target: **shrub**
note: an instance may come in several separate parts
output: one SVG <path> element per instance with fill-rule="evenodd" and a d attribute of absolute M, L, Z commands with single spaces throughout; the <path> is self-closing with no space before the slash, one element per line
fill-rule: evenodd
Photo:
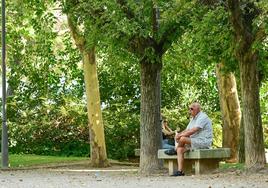
<path fill-rule="evenodd" d="M 139 114 L 131 112 L 124 108 L 119 108 L 121 109 L 107 110 L 103 111 L 104 119 L 106 143 L 109 158 L 117 159 L 121 159 L 121 160 L 130 158 L 134 156 L 134 149 L 140 147 L 140 129 Z"/>
<path fill-rule="evenodd" d="M 87 116 L 83 106 L 77 105 L 73 106 L 69 105 L 61 106 L 52 105 L 48 107 L 46 106 L 42 106 L 37 110 L 27 110 L 17 112 L 17 118 L 8 118 L 11 120 L 8 122 L 9 130 L 9 150 L 13 153 L 21 153 L 45 155 L 87 156 L 89 152 L 89 131 L 87 123 Z"/>

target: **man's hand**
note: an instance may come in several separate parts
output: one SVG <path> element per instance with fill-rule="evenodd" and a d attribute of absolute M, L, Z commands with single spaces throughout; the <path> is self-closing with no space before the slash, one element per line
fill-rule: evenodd
<path fill-rule="evenodd" d="M 177 134 L 176 133 L 175 140 L 178 142 L 181 137 L 186 136 L 185 133 L 185 131 Z"/>
<path fill-rule="evenodd" d="M 194 127 L 194 128 L 187 130 L 184 131 L 177 134 L 176 133 L 175 140 L 178 142 L 181 137 L 191 137 L 189 136 L 200 130 L 200 128 L 198 127 Z"/>

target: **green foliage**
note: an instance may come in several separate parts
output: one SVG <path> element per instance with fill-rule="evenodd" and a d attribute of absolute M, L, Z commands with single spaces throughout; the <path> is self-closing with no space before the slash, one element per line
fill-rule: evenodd
<path fill-rule="evenodd" d="M 180 111 L 176 109 L 172 109 L 162 108 L 161 112 L 162 116 L 166 118 L 168 120 L 168 124 L 171 129 L 174 130 L 179 128 L 180 130 L 184 130 L 189 122 L 188 115 L 188 108 L 184 108 L 186 109 Z"/>
<path fill-rule="evenodd" d="M 78 63 L 80 59 L 79 53 L 72 46 L 70 34 L 64 32 L 58 33 L 56 28 L 66 29 L 63 23 L 57 20 L 64 21 L 63 17 L 55 10 L 50 8 L 53 6 L 47 1 L 35 7 L 34 1 L 29 1 L 20 8 L 20 4 L 8 4 L 8 13 L 14 15 L 8 21 L 9 33 L 8 44 L 14 44 L 10 47 L 8 58 L 9 68 L 8 78 L 9 88 L 11 96 L 8 97 L 7 112 L 10 130 L 10 150 L 15 153 L 23 153 L 77 155 L 87 155 L 89 150 L 87 145 L 88 139 L 88 131 L 87 124 L 84 118 L 85 114 L 83 107 L 81 109 L 72 107 L 76 101 L 75 97 L 83 98 L 83 80 L 82 71 Z M 77 106 L 84 106 L 84 101 Z M 13 21 L 19 25 L 11 25 Z M 75 139 L 82 134 L 81 139 Z"/>
<path fill-rule="evenodd" d="M 123 106 L 118 105 L 112 106 L 110 108 L 103 111 L 105 122 L 104 120 L 105 129 L 106 143 L 108 150 L 108 157 L 115 159 L 127 159 L 134 156 L 134 149 L 140 147 L 140 133 L 139 126 L 140 128 L 139 118 L 139 114 L 131 112 Z"/>
<path fill-rule="evenodd" d="M 268 82 L 264 82 L 266 83 L 263 83 L 261 88 L 260 91 L 260 102 L 262 118 L 262 123 L 264 131 L 264 140 L 265 148 L 268 148 L 268 102 L 267 104 L 268 98 Z"/>
<path fill-rule="evenodd" d="M 105 106 L 109 106 L 118 104 L 123 105 L 131 111 L 135 112 L 139 111 L 140 105 L 140 91 L 139 64 L 136 64 L 137 60 L 132 57 L 128 56 L 121 57 L 114 54 L 109 54 L 101 54 L 102 60 L 98 66 L 98 73 L 100 85 L 100 89 L 101 99 Z"/>
<path fill-rule="evenodd" d="M 204 7 L 199 7 L 191 18 L 191 26 L 184 34 L 172 47 L 164 57 L 163 63 L 164 62 L 162 78 L 162 94 L 163 106 L 167 106 L 167 108 L 171 108 L 186 109 L 191 102 L 198 101 L 202 104 L 204 110 L 208 112 L 214 112 L 219 111 L 219 105 L 218 92 L 215 73 L 215 65 L 225 59 L 227 63 L 233 65 L 235 61 L 230 52 L 231 41 L 230 36 L 230 32 L 227 27 L 228 23 L 228 18 L 225 10 L 221 8 L 210 10 Z M 236 70 L 233 67 L 232 70 Z"/>
<path fill-rule="evenodd" d="M 212 122 L 213 132 L 213 141 L 212 146 L 216 148 L 222 147 L 222 123 L 223 125 L 222 120 L 221 114 L 218 110 L 218 112 L 216 112 L 208 114 L 208 115 L 210 118 Z"/>
<path fill-rule="evenodd" d="M 72 102 L 72 104 L 58 107 L 54 105 L 46 106 L 37 112 L 33 110 L 28 111 L 24 110 L 23 113 L 26 115 L 20 121 L 8 122 L 9 126 L 9 141 L 10 151 L 13 153 L 22 153 L 44 155 L 87 156 L 89 152 L 89 132 L 87 124 L 87 115 L 84 110 L 84 106 L 79 106 Z"/>
<path fill-rule="evenodd" d="M 169 52 L 164 58 L 164 64 L 162 78 L 162 106 L 171 109 L 177 109 L 180 111 L 188 108 L 188 107 L 191 102 L 198 101 L 202 104 L 203 109 L 210 112 L 219 111 L 219 103 L 217 91 L 216 78 L 215 73 L 215 69 L 213 65 L 207 65 L 205 70 L 203 65 L 199 63 L 190 62 L 181 57 L 182 51 L 180 50 L 180 46 L 174 46 L 179 50 Z"/>
<path fill-rule="evenodd" d="M 140 147 L 140 124 L 139 120 L 140 100 L 140 89 L 139 85 L 140 81 L 139 72 L 139 65 L 134 57 L 126 55 L 124 56 L 119 56 L 116 51 L 112 51 L 116 53 L 111 53 L 99 54 L 102 60 L 99 64 L 98 69 L 98 73 L 100 84 L 100 89 L 101 99 L 103 106 L 103 115 L 105 130 L 106 141 L 108 157 L 115 159 L 127 159 L 134 156 L 134 149 Z M 108 51 L 112 49 L 107 49 Z"/>

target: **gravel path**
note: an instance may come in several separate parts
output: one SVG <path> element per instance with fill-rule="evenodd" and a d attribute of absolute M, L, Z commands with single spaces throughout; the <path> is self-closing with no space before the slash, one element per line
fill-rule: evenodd
<path fill-rule="evenodd" d="M 83 168 L 50 168 L 31 170 L 16 170 L 0 171 L 0 188 L 55 188 L 78 187 L 101 188 L 137 188 L 141 187 L 163 188 L 225 188 L 268 188 L 268 175 L 267 170 L 257 174 L 253 174 L 249 175 L 234 171 L 220 172 L 208 175 L 204 175 L 196 176 L 196 175 L 180 177 L 169 177 L 166 172 L 161 172 L 156 175 L 148 177 L 140 177 L 137 172 L 137 167 L 118 166 L 99 170 Z"/>

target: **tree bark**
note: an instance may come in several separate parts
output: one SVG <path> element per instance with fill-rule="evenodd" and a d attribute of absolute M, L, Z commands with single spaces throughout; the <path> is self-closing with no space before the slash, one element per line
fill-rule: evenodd
<path fill-rule="evenodd" d="M 93 46 L 90 50 L 86 46 L 86 42 L 85 38 L 81 37 L 78 30 L 76 26 L 72 21 L 71 16 L 67 15 L 68 20 L 68 24 L 75 42 L 82 55 L 83 64 L 84 76 L 86 91 L 87 105 L 89 125 L 90 135 L 90 148 L 91 166 L 96 167 L 106 167 L 110 165 L 107 158 L 105 141 L 103 121 L 102 116 L 100 99 L 99 86 L 97 71 L 97 65 L 95 57 L 95 50 Z"/>
<path fill-rule="evenodd" d="M 240 126 L 239 137 L 239 141 L 238 156 L 238 162 L 241 163 L 245 163 L 245 137 L 243 119 L 243 112 L 242 114 Z"/>
<path fill-rule="evenodd" d="M 85 84 L 86 90 L 87 101 L 87 105 L 89 124 L 90 135 L 91 157 L 91 166 L 98 167 L 106 167 L 110 165 L 107 159 L 106 149 L 105 142 L 104 129 L 102 116 L 100 98 L 98 78 L 97 71 L 97 66 L 95 58 L 95 52 L 93 47 L 91 50 L 85 51 L 83 53 L 84 75 Z"/>
<path fill-rule="evenodd" d="M 249 54 L 244 56 L 244 57 L 239 63 L 240 69 L 240 73 L 243 107 L 243 119 L 245 138 L 245 162 L 247 168 L 258 169 L 263 168 L 265 164 L 265 156 L 263 136 L 263 131 L 260 110 L 259 85 L 258 77 L 257 58 L 256 54 Z"/>
<path fill-rule="evenodd" d="M 141 63 L 141 122 L 141 126 L 140 133 L 141 137 L 140 158 L 140 174 L 152 174 L 156 170 L 157 170 L 161 167 L 161 163 L 157 157 L 157 152 L 159 148 L 160 150 L 161 144 L 161 135 L 160 112 L 160 103 L 161 99 L 160 88 L 160 83 L 161 79 L 160 78 L 162 66 L 161 62 L 154 63 L 149 60 L 142 60 Z"/>
<path fill-rule="evenodd" d="M 222 142 L 223 147 L 231 148 L 231 156 L 228 162 L 237 162 L 238 143 L 239 133 L 239 128 L 240 124 L 241 116 L 240 106 L 238 96 L 235 77 L 233 73 L 223 73 L 222 70 L 224 66 L 224 63 L 219 63 L 216 68 L 217 81 L 218 85 L 219 92 L 220 104 L 222 114 L 223 126 L 223 138 Z"/>
<path fill-rule="evenodd" d="M 243 12 L 240 7 L 242 2 L 235 0 L 228 0 L 228 7 L 231 13 L 230 20 L 234 29 L 235 43 L 235 49 L 236 57 L 239 63 L 241 86 L 242 101 L 243 115 L 243 120 L 245 136 L 245 157 L 246 167 L 250 170 L 254 171 L 263 168 L 265 165 L 265 156 L 263 136 L 263 131 L 261 119 L 260 108 L 259 88 L 260 80 L 259 82 L 258 61 L 258 54 L 257 50 L 253 49 L 254 42 L 261 40 L 262 37 L 259 37 L 258 33 L 262 33 L 262 29 L 258 28 L 256 33 L 253 29 L 253 20 L 258 16 L 259 12 L 257 8 L 255 7 L 254 2 L 244 2 Z"/>

